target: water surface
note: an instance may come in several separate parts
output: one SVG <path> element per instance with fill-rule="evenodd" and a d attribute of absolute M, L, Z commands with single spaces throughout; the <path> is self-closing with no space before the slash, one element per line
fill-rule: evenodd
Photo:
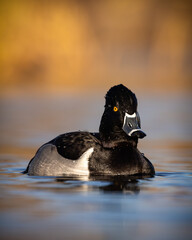
<path fill-rule="evenodd" d="M 94 178 L 75 178 L 65 177 L 61 178 L 47 177 L 33 177 L 21 174 L 39 146 L 63 132 L 79 130 L 97 131 L 103 110 L 104 100 L 102 95 L 85 96 L 72 96 L 67 94 L 63 96 L 36 97 L 26 96 L 2 98 L 0 103 L 1 111 L 0 120 L 1 124 L 0 151 L 0 223 L 1 239 L 107 239 L 140 239 L 144 240 L 153 239 L 157 240 L 168 239 L 191 239 L 192 235 L 192 166 L 191 158 L 192 154 L 191 145 L 191 116 L 190 112 L 192 100 L 190 96 L 179 95 L 163 96 L 139 96 L 139 109 L 143 129 L 148 136 L 139 143 L 139 149 L 151 160 L 155 167 L 157 175 L 153 178 L 141 179 L 98 177 Z"/>

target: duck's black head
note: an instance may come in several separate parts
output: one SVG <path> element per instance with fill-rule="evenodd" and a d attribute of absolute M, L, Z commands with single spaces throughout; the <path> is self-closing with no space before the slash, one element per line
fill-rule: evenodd
<path fill-rule="evenodd" d="M 137 146 L 138 138 L 142 138 L 147 135 L 139 128 L 141 128 L 139 115 L 137 111 L 137 99 L 134 93 L 124 86 L 125 85 L 120 84 L 111 88 L 106 95 L 106 100 L 105 109 L 102 117 L 100 126 L 99 130 L 102 143 L 104 147 L 112 147 L 116 146 L 121 143 L 130 143 L 135 146 Z"/>

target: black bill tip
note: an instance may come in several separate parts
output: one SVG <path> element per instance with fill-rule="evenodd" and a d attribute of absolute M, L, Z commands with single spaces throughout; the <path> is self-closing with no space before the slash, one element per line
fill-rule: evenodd
<path fill-rule="evenodd" d="M 139 130 L 134 131 L 131 135 L 131 137 L 134 137 L 141 138 L 141 139 L 145 137 L 146 135 L 143 131 Z"/>

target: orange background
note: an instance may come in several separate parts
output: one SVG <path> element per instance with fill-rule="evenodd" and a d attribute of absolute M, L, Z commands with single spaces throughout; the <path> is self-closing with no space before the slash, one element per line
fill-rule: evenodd
<path fill-rule="evenodd" d="M 191 31 L 192 11 L 190 1 L 184 0 L 157 1 L 153 0 L 95 0 L 68 0 L 64 1 L 58 0 L 47 1 L 43 0 L 30 0 L 26 1 L 18 0 L 1 0 L 0 6 L 0 93 L 11 93 L 15 91 L 24 92 L 33 90 L 38 92 L 62 91 L 71 89 L 76 91 L 105 89 L 117 83 L 122 83 L 136 91 L 186 91 L 191 90 L 192 69 L 190 65 L 192 35 Z"/>

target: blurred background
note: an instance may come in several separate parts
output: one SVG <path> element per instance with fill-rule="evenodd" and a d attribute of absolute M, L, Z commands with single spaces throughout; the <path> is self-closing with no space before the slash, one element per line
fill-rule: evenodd
<path fill-rule="evenodd" d="M 130 239 L 145 240 L 151 239 L 158 240 L 164 239 L 173 240 L 191 240 L 192 212 L 192 130 L 191 126 L 192 120 L 191 108 L 192 104 L 192 68 L 191 64 L 192 52 L 192 1 L 184 0 L 28 0 L 0 0 L 0 183 L 0 224 L 1 240 L 34 239 L 68 239 L 101 240 Z M 105 180 L 93 181 L 73 181 L 69 178 L 62 182 L 54 178 L 34 177 L 21 174 L 39 147 L 62 133 L 80 130 L 98 131 L 100 120 L 103 112 L 104 96 L 110 87 L 121 82 L 137 94 L 142 127 L 148 136 L 141 140 L 138 147 L 153 164 L 156 171 L 155 178 L 122 185 Z"/>
<path fill-rule="evenodd" d="M 119 0 L 45 0 L 0 0 L 0 95 L 34 91 L 42 93 L 43 92 L 82 91 L 105 90 L 114 84 L 121 83 L 136 91 L 163 92 L 191 91 L 192 67 L 190 66 L 192 49 L 192 5 L 190 0 L 179 0 Z"/>

